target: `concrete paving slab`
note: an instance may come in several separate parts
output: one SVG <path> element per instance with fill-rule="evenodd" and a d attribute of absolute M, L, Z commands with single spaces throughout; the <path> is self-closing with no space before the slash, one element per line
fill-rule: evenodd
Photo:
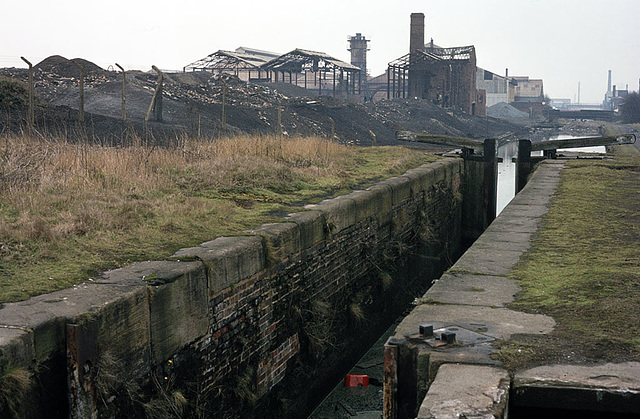
<path fill-rule="evenodd" d="M 472 247 L 453 265 L 452 269 L 469 273 L 499 276 L 507 276 L 519 260 L 522 255 L 522 251 L 512 250 L 506 250 L 496 249 L 490 252 L 485 249 L 478 247 Z"/>
<path fill-rule="evenodd" d="M 460 275 L 455 275 L 445 274 L 439 280 L 435 281 L 431 288 L 424 294 L 424 298 L 432 299 L 440 303 L 453 304 L 461 304 L 494 307 L 503 307 L 514 300 L 515 294 L 521 290 L 515 280 L 511 280 L 504 277 L 481 275 L 472 275 L 468 274 Z"/>
<path fill-rule="evenodd" d="M 463 326 L 467 324 L 472 325 L 479 325 L 476 330 L 482 330 L 482 333 L 497 339 L 509 339 L 512 334 L 524 333 L 529 334 L 546 334 L 551 332 L 556 324 L 553 318 L 544 315 L 519 312 L 504 308 L 497 308 L 480 306 L 437 304 L 420 304 L 414 308 L 410 314 L 399 324 L 394 333 L 394 338 L 401 340 L 416 333 L 420 325 L 435 322 L 444 322 Z"/>
<path fill-rule="evenodd" d="M 418 418 L 424 419 L 431 418 L 447 419 L 462 418 L 498 418 L 503 417 L 507 407 L 509 388 L 509 375 L 507 371 L 501 368 L 486 366 L 447 364 L 440 366 L 437 375 L 420 407 Z"/>
<path fill-rule="evenodd" d="M 479 249 L 483 249 L 489 252 L 496 251 L 518 251 L 524 253 L 531 247 L 531 241 L 532 233 L 524 232 L 491 232 L 491 234 L 487 237 L 483 234 L 479 239 L 474 242 L 473 246 Z M 491 237 L 500 237 L 500 239 L 493 240 Z M 514 240 L 508 240 L 511 236 Z"/>
<path fill-rule="evenodd" d="M 502 220 L 499 222 L 495 222 L 490 225 L 486 230 L 486 232 L 509 232 L 532 233 L 537 231 L 541 224 L 541 219 L 527 218 L 523 218 L 525 219 L 509 221 L 511 220 Z"/>
<path fill-rule="evenodd" d="M 549 209 L 547 205 L 537 204 L 525 205 L 517 203 L 511 203 L 506 206 L 500 214 L 500 218 L 507 217 L 532 217 L 537 218 L 541 217 L 546 214 Z"/>

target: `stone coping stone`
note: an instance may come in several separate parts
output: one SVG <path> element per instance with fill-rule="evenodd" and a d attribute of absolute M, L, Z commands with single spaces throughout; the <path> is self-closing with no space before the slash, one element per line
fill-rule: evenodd
<path fill-rule="evenodd" d="M 439 367 L 436 378 L 431 385 L 419 409 L 418 418 L 422 419 L 469 418 L 504 418 L 507 408 L 510 383 L 509 373 L 505 369 L 489 366 L 454 364 L 444 364 Z"/>
<path fill-rule="evenodd" d="M 92 316 L 117 305 L 124 304 L 130 307 L 145 305 L 145 311 L 148 317 L 148 293 L 146 284 L 105 284 L 85 283 L 60 291 L 33 297 L 29 300 L 13 303 L 6 303 L 0 310 L 0 327 L 16 327 L 33 333 L 34 358 L 39 361 L 46 360 L 54 353 L 58 353 L 65 348 L 66 325 L 77 321 L 82 316 Z"/>
<path fill-rule="evenodd" d="M 547 213 L 549 209 L 547 205 L 540 204 L 536 204 L 524 205 L 517 202 L 510 202 L 503 210 L 500 214 L 500 218 L 512 217 L 533 218 L 539 218 L 543 216 Z"/>
<path fill-rule="evenodd" d="M 559 364 L 536 367 L 516 373 L 514 377 L 514 383 L 516 387 L 523 386 L 568 387 L 577 387 L 597 389 L 611 389 L 623 392 L 627 391 L 637 393 L 640 397 L 640 362 L 627 362 L 623 363 L 609 363 L 597 365 L 567 365 Z"/>
<path fill-rule="evenodd" d="M 445 274 L 438 280 L 436 280 L 429 290 L 424 294 L 423 298 L 436 301 L 439 303 L 497 307 L 503 307 L 514 300 L 515 296 L 521 289 L 515 280 L 508 279 L 504 277 L 484 275 L 461 274 L 457 275 Z"/>
<path fill-rule="evenodd" d="M 530 249 L 532 233 L 526 232 L 508 232 L 493 231 L 484 234 L 474 242 L 474 247 L 490 252 L 499 251 L 518 251 L 524 253 Z M 507 239 L 511 237 L 511 242 Z"/>
<path fill-rule="evenodd" d="M 566 410 L 599 411 L 605 416 L 615 417 L 615 412 L 640 417 L 640 362 L 625 362 L 594 365 L 550 365 L 537 367 L 516 373 L 513 380 L 514 391 L 513 396 L 514 406 L 523 407 L 553 408 Z"/>
<path fill-rule="evenodd" d="M 325 233 L 325 222 L 323 213 L 320 211 L 305 211 L 297 213 L 290 214 L 284 219 L 297 224 L 300 231 L 300 247 L 302 250 L 309 249 L 326 238 Z"/>
<path fill-rule="evenodd" d="M 411 169 L 404 173 L 401 177 L 405 177 L 410 180 L 411 186 L 411 194 L 415 196 L 416 195 L 423 191 L 425 191 L 435 183 L 435 169 L 429 165 L 423 165 L 417 168 Z"/>
<path fill-rule="evenodd" d="M 487 252 L 486 249 L 472 246 L 453 266 L 452 269 L 459 272 L 498 276 L 507 276 L 520 259 L 523 252 L 519 250 L 504 250 L 497 248 L 491 252 Z"/>
<path fill-rule="evenodd" d="M 353 226 L 356 222 L 356 204 L 354 200 L 345 196 L 341 196 L 323 201 L 317 204 L 304 206 L 306 208 L 323 212 L 328 229 L 331 234 L 335 234 L 349 227 Z"/>
<path fill-rule="evenodd" d="M 374 216 L 380 221 L 384 219 L 383 215 L 391 213 L 393 206 L 392 191 L 391 187 L 383 187 L 371 188 L 355 191 L 345 196 L 346 197 L 353 200 L 356 205 L 356 215 L 355 222 L 360 222 Z"/>
<path fill-rule="evenodd" d="M 205 269 L 202 262 L 196 261 L 145 261 L 143 262 L 136 262 L 121 268 L 116 269 L 105 272 L 98 277 L 93 283 L 100 284 L 143 285 L 147 284 L 152 285 L 157 285 L 170 283 L 192 272 Z"/>
<path fill-rule="evenodd" d="M 301 251 L 300 229 L 297 223 L 291 222 L 283 222 L 281 223 L 270 223 L 264 224 L 258 228 L 247 231 L 247 233 L 260 236 L 266 239 L 268 256 L 272 258 L 275 263 L 279 264 L 297 254 Z"/>
<path fill-rule="evenodd" d="M 411 180 L 406 177 L 401 176 L 383 180 L 377 183 L 383 185 L 389 185 L 391 188 L 392 206 L 396 206 L 400 204 L 411 197 Z"/>
<path fill-rule="evenodd" d="M 553 331 L 556 322 L 549 316 L 519 312 L 505 308 L 496 308 L 483 306 L 438 304 L 419 304 L 412 311 L 397 327 L 393 337 L 398 340 L 402 340 L 416 333 L 420 325 L 435 322 L 447 322 L 480 332 L 497 339 L 509 339 L 512 334 L 547 334 Z"/>
<path fill-rule="evenodd" d="M 261 271 L 267 267 L 265 246 L 262 237 L 256 236 L 236 236 L 232 237 L 219 237 L 214 240 L 203 243 L 196 247 L 179 249 L 172 257 L 177 260 L 190 259 L 199 259 L 207 265 L 209 281 L 209 291 L 211 295 L 216 294 L 230 286 L 250 277 Z"/>
<path fill-rule="evenodd" d="M 19 367 L 26 368 L 30 367 L 35 355 L 33 331 L 15 327 L 0 326 L 0 365 L 5 363 L 10 367 Z"/>

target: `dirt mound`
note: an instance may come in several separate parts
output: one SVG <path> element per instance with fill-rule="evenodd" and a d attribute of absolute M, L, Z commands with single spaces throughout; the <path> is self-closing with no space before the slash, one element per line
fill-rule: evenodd
<path fill-rule="evenodd" d="M 37 69 L 46 72 L 54 73 L 63 77 L 71 77 L 76 78 L 80 76 L 80 70 L 76 64 L 77 64 L 83 67 L 84 76 L 95 73 L 103 73 L 106 71 L 90 61 L 80 58 L 68 59 L 59 55 L 52 55 L 34 66 Z"/>
<path fill-rule="evenodd" d="M 500 102 L 496 104 L 487 108 L 487 116 L 498 118 L 529 118 L 529 115 L 525 112 L 523 112 L 508 104 L 504 102 Z"/>
<path fill-rule="evenodd" d="M 77 119 L 79 103 L 79 71 L 74 62 L 80 63 L 85 68 L 84 87 L 85 131 L 98 140 L 116 141 L 125 130 L 145 138 L 152 138 L 158 142 L 175 140 L 176 136 L 181 134 L 215 137 L 232 133 L 271 134 L 281 131 L 285 135 L 308 135 L 329 136 L 333 128 L 338 141 L 347 144 L 368 145 L 372 143 L 371 133 L 375 134 L 377 145 L 398 144 L 394 133 L 401 130 L 475 138 L 492 138 L 522 127 L 495 118 L 471 116 L 444 110 L 427 101 L 396 99 L 363 105 L 328 96 L 318 96 L 316 92 L 286 83 L 249 83 L 231 75 L 214 75 L 205 72 L 165 73 L 162 106 L 162 121 L 144 121 L 157 85 L 157 74 L 153 72 L 128 71 L 126 79 L 126 124 L 121 121 L 122 103 L 121 74 L 104 70 L 89 61 L 80 59 L 69 60 L 60 56 L 51 56 L 38 64 L 35 74 L 35 88 L 43 106 L 55 108 L 36 112 L 36 122 L 42 129 L 63 132 L 75 129 L 81 125 Z M 11 113 L 11 117 L 0 118 L 0 128 L 18 129 L 24 122 L 23 111 Z M 0 68 L 0 74 L 25 83 L 29 78 L 26 69 Z M 226 101 L 225 124 L 221 123 L 223 95 Z M 282 125 L 278 129 L 278 119 Z"/>

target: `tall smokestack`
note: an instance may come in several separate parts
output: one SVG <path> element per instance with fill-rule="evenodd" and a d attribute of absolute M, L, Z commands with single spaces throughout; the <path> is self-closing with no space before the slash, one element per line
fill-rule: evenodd
<path fill-rule="evenodd" d="M 505 78 L 508 78 L 509 74 L 509 71 L 507 67 L 505 70 Z"/>
<path fill-rule="evenodd" d="M 425 51 L 425 15 L 422 13 L 412 13 L 411 16 L 410 39 L 410 52 L 419 51 Z"/>
<path fill-rule="evenodd" d="M 611 92 L 612 80 L 612 70 L 608 70 L 608 78 L 607 93 L 609 93 Z"/>

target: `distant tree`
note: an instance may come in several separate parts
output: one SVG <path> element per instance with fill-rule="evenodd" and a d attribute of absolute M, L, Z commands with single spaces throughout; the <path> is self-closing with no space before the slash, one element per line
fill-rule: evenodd
<path fill-rule="evenodd" d="M 620 112 L 623 123 L 640 123 L 640 94 L 636 92 L 633 92 L 626 97 L 624 101 L 620 106 Z"/>

